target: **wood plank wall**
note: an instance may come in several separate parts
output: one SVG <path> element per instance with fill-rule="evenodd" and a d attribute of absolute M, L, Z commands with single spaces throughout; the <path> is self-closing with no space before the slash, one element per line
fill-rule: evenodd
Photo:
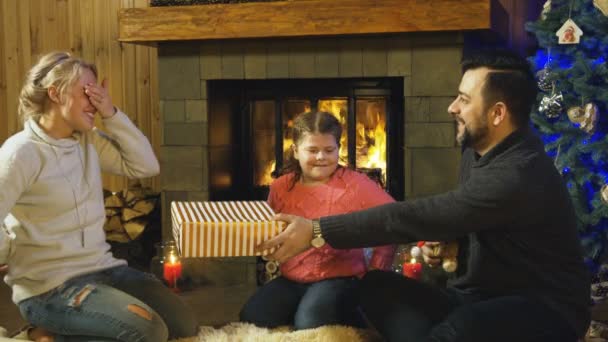
<path fill-rule="evenodd" d="M 27 71 L 40 55 L 55 50 L 65 50 L 96 64 L 98 68 L 100 80 L 108 77 L 111 95 L 115 105 L 127 113 L 134 122 L 150 140 L 158 156 L 160 151 L 160 119 L 158 93 L 157 50 L 155 43 L 143 44 L 122 43 L 118 42 L 118 12 L 121 8 L 148 7 L 148 0 L 0 0 L 0 144 L 22 128 L 17 116 L 18 98 L 24 76 Z M 113 191 L 118 191 L 128 186 L 128 181 L 122 177 L 104 175 L 104 187 Z M 151 186 L 156 190 L 160 190 L 160 177 L 142 180 L 143 185 Z"/>

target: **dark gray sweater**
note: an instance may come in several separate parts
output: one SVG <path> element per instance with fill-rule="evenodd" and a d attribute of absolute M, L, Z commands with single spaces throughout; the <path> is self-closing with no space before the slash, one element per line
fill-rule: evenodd
<path fill-rule="evenodd" d="M 490 296 L 521 294 L 538 298 L 563 316 L 582 337 L 590 321 L 589 301 L 590 278 L 583 262 L 581 246 L 576 230 L 575 215 L 567 189 L 553 162 L 546 154 L 540 139 L 527 129 L 514 132 L 481 158 L 472 149 L 465 150 L 462 160 L 460 185 L 454 191 L 430 197 L 394 203 L 344 215 L 325 217 L 321 219 L 322 234 L 333 248 L 351 248 L 417 241 L 445 241 L 457 239 L 462 243 L 458 274 L 449 285 L 474 290 Z"/>

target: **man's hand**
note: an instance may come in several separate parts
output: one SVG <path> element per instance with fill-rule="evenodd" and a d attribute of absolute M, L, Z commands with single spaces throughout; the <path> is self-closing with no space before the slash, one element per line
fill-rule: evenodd
<path fill-rule="evenodd" d="M 301 217 L 285 214 L 277 214 L 274 218 L 275 221 L 284 221 L 287 225 L 284 231 L 273 238 L 262 243 L 256 247 L 256 251 L 261 251 L 277 247 L 279 248 L 274 253 L 267 256 L 268 260 L 275 260 L 280 262 L 284 262 L 294 256 L 306 250 L 311 247 L 310 242 L 312 239 L 312 221 Z"/>
<path fill-rule="evenodd" d="M 422 247 L 421 246 L 422 254 L 425 263 L 432 267 L 438 265 L 442 262 L 441 243 L 442 242 L 426 241 Z"/>

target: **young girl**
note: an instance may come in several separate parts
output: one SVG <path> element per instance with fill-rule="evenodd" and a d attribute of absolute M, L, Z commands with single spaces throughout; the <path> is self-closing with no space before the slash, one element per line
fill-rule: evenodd
<path fill-rule="evenodd" d="M 127 267 L 125 261 L 113 258 L 103 230 L 105 218 L 101 176 L 102 171 L 135 178 L 148 177 L 158 174 L 159 164 L 147 139 L 133 124 L 125 114 L 113 106 L 104 81 L 98 86 L 96 67 L 66 53 L 58 52 L 44 55 L 27 75 L 19 100 L 19 113 L 24 122 L 23 130 L 8 139 L 0 150 L 0 263 L 9 266 L 4 280 L 12 289 L 12 297 L 27 321 L 52 333 L 56 341 L 167 341 L 168 337 L 183 337 L 196 335 L 196 323 L 191 312 L 180 299 L 152 276 Z M 100 115 L 107 130 L 105 134 L 94 128 L 95 113 Z"/>
<path fill-rule="evenodd" d="M 336 250 L 327 245 L 317 248 L 312 248 L 280 266 L 282 275 L 260 288 L 247 302 L 240 313 L 241 320 L 265 327 L 274 327 L 282 325 L 293 325 L 295 329 L 315 328 L 323 325 L 334 324 L 362 326 L 357 309 L 358 304 L 356 295 L 358 279 L 366 272 L 366 265 L 362 249 Z M 275 212 L 299 215 L 308 218 L 351 212 L 394 201 L 391 197 L 366 176 L 338 164 L 338 151 L 342 128 L 339 122 L 332 114 L 322 112 L 300 114 L 294 121 L 292 154 L 284 169 L 284 175 L 275 180 L 270 187 L 268 202 Z M 391 267 L 395 246 L 382 246 L 374 249 L 370 264 L 371 268 L 387 270 Z"/>

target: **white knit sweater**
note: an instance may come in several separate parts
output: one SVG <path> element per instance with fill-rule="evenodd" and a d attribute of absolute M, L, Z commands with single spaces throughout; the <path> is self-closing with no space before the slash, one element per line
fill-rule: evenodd
<path fill-rule="evenodd" d="M 12 289 L 14 303 L 53 289 L 72 277 L 109 268 L 126 263 L 113 257 L 106 242 L 103 227 L 105 216 L 102 187 L 101 171 L 136 178 L 149 177 L 159 173 L 159 164 L 147 139 L 135 126 L 125 114 L 119 110 L 115 115 L 103 121 L 107 134 L 95 129 L 85 133 L 77 133 L 66 139 L 55 139 L 49 136 L 32 120 L 26 122 L 23 130 L 8 139 L 0 149 L 0 221 L 5 225 L 0 231 L 0 264 L 8 263 L 9 271 L 4 280 Z"/>

